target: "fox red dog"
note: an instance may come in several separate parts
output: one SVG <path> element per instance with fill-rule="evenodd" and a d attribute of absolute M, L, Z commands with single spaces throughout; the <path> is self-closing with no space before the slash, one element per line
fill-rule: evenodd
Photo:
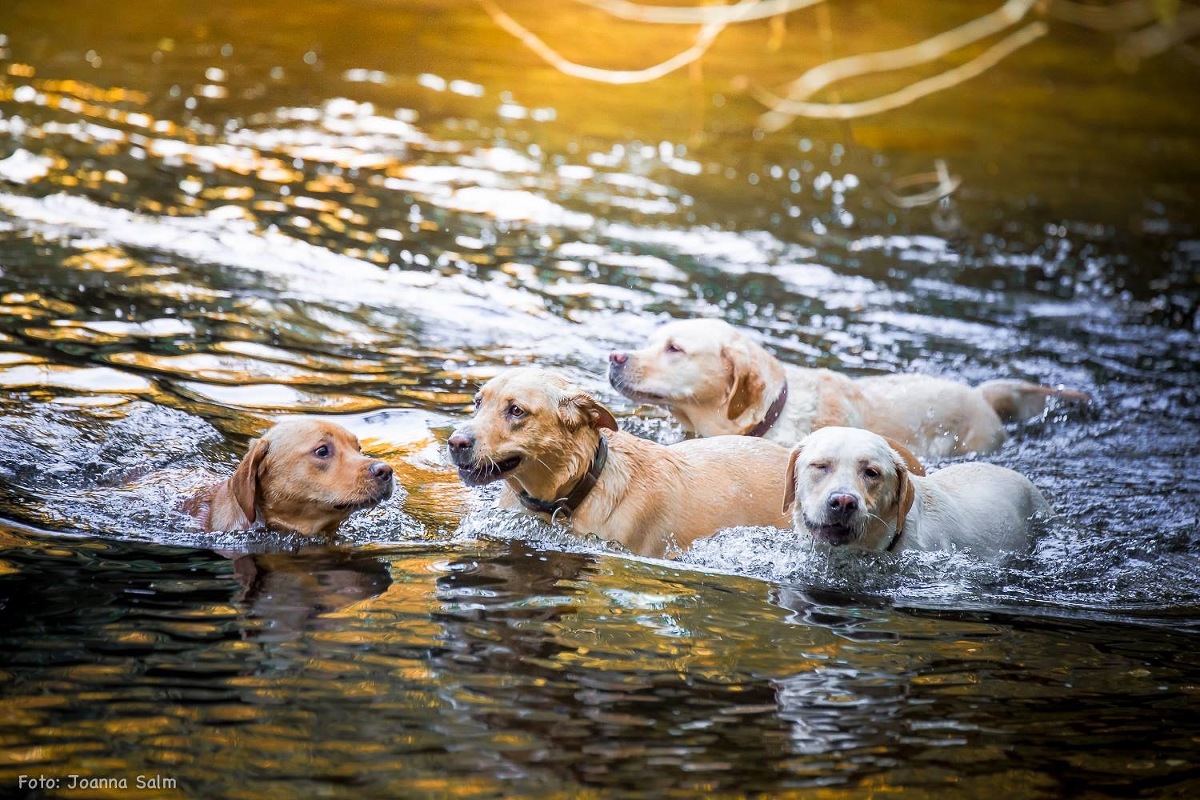
<path fill-rule="evenodd" d="M 331 536 L 352 513 L 375 506 L 392 495 L 394 484 L 391 466 L 363 455 L 357 438 L 345 428 L 325 420 L 303 419 L 280 422 L 253 443 L 230 479 L 205 487 L 182 503 L 183 510 L 195 517 L 206 530 L 247 530 L 257 522 L 272 530 L 312 536 Z"/>

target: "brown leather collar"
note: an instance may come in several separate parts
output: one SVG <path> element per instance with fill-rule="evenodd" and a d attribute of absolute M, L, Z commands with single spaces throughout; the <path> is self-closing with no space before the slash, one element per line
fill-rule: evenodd
<path fill-rule="evenodd" d="M 600 434 L 596 452 L 588 470 L 567 496 L 550 501 L 541 500 L 533 497 L 523 491 L 518 493 L 519 500 L 525 508 L 536 513 L 549 514 L 552 522 L 561 516 L 568 520 L 583 502 L 598 482 L 601 473 L 606 465 L 608 454 L 608 444 L 604 435 Z"/>
<path fill-rule="evenodd" d="M 897 528 L 891 540 L 886 548 L 886 552 L 892 552 L 899 542 L 905 528 Z"/>
<path fill-rule="evenodd" d="M 744 435 L 755 437 L 762 437 L 766 435 L 782 413 L 788 397 L 788 384 L 785 378 L 781 391 L 769 408 L 765 417 L 753 428 Z"/>

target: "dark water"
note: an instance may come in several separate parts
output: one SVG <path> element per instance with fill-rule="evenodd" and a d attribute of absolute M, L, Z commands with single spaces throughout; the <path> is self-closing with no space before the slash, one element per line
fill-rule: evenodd
<path fill-rule="evenodd" d="M 1088 30 L 1049 13 L 1047 34 L 972 81 L 885 115 L 760 130 L 753 86 L 777 87 L 822 60 L 913 43 L 985 12 L 972 4 L 834 3 L 724 30 L 698 67 L 635 86 L 599 86 L 552 70 L 472 3 L 90 3 L 8 1 L 0 14 L 0 474 L 0 794 L 86 796 L 548 796 L 785 794 L 956 796 L 1193 796 L 1198 790 L 1200 659 L 1198 324 L 1200 137 L 1194 49 L 1188 44 L 1133 59 L 1127 34 Z M 863 375 L 916 370 L 973 381 L 1013 376 L 1087 389 L 1097 400 L 1089 412 L 1058 409 L 1019 429 L 991 460 L 1029 474 L 1060 513 L 1033 551 L 998 566 L 958 553 L 869 557 L 820 552 L 782 531 L 727 530 L 672 562 L 640 560 L 498 512 L 459 485 L 441 450 L 478 384 L 511 363 L 561 366 L 612 406 L 626 428 L 667 442 L 679 434 L 659 412 L 631 407 L 604 383 L 606 352 L 635 345 L 662 320 L 712 314 L 755 330 L 783 360 Z M 231 470 L 252 435 L 293 412 L 332 415 L 393 466 L 403 490 L 392 502 L 353 519 L 332 549 L 269 535 L 203 534 L 171 508 L 181 494 Z M 615 22 L 598 9 L 520 1 L 503 9 L 572 60 L 615 69 L 643 68 L 691 45 L 697 29 Z M 948 199 L 910 209 L 898 197 L 940 158 L 961 185 Z M 857 100 L 932 74 L 931 68 L 850 84 L 817 99 Z M 69 789 L 70 775 L 129 784 Z"/>

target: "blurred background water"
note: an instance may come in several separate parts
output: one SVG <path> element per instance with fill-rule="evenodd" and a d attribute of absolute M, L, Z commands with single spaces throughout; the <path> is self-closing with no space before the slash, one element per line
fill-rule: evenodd
<path fill-rule="evenodd" d="M 315 4 L 9 0 L 0 9 L 0 786 L 19 795 L 112 796 L 103 789 L 24 789 L 20 776 L 173 777 L 147 794 L 202 796 L 636 796 L 904 792 L 913 796 L 1189 796 L 1197 791 L 1200 594 L 1197 409 L 1200 128 L 1194 6 L 1184 3 L 1020 3 L 1021 22 L 926 64 L 844 80 L 812 96 L 824 105 L 863 102 L 981 61 L 1014 30 L 1033 37 L 974 78 L 886 112 L 848 119 L 766 117 L 762 98 L 822 62 L 913 45 L 994 10 L 962 2 L 893 5 L 835 0 L 721 28 L 699 60 L 654 80 L 615 85 L 572 76 L 537 53 L 532 37 L 574 64 L 637 71 L 693 47 L 708 28 L 619 19 L 627 4 L 355 0 Z M 787 532 L 735 529 L 700 543 L 675 563 L 638 559 L 496 511 L 460 485 L 441 448 L 480 383 L 512 363 L 562 367 L 609 404 L 627 429 L 667 442 L 680 435 L 660 411 L 630 406 L 603 379 L 608 350 L 636 346 L 658 323 L 694 315 L 716 315 L 753 330 L 783 361 L 861 375 L 919 371 L 973 381 L 1014 376 L 1091 391 L 1091 411 L 1050 410 L 987 459 L 1029 474 L 1060 512 L 1033 551 L 998 566 L 958 553 L 870 557 L 817 551 Z M 336 546 L 319 548 L 281 536 L 204 534 L 172 509 L 177 497 L 233 468 L 250 438 L 291 413 L 330 415 L 395 467 L 402 493 L 350 522 Z"/>

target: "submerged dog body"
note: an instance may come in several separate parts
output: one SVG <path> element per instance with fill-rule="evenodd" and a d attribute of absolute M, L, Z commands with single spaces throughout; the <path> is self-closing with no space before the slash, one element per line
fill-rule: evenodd
<path fill-rule="evenodd" d="M 1005 440 L 1004 421 L 1025 421 L 1040 414 L 1051 395 L 1086 403 L 1088 395 L 1017 380 L 990 381 L 974 388 L 945 379 L 919 375 L 896 375 L 853 379 L 830 370 L 785 366 L 742 332 L 721 320 L 697 319 L 671 322 L 656 331 L 642 350 L 610 354 L 609 380 L 614 387 L 632 400 L 666 407 L 690 433 L 705 436 L 728 434 L 756 435 L 790 446 L 810 431 L 831 425 L 867 428 L 899 442 L 925 458 L 995 451 Z"/>
<path fill-rule="evenodd" d="M 310 536 L 330 536 L 355 511 L 372 507 L 392 496 L 394 474 L 390 466 L 362 455 L 358 439 L 343 427 L 327 421 L 310 419 L 281 421 L 253 442 L 231 478 L 204 488 L 183 502 L 183 510 L 197 518 L 206 531 L 246 530 L 258 521 L 270 529 Z"/>
<path fill-rule="evenodd" d="M 660 557 L 671 547 L 686 548 L 696 539 L 728 527 L 749 526 L 789 527 L 788 516 L 782 512 L 783 484 L 781 478 L 789 456 L 786 449 L 771 442 L 743 437 L 717 437 L 665 446 L 620 431 L 609 410 L 557 373 L 535 368 L 511 369 L 488 382 L 476 397 L 476 411 L 472 420 L 456 429 L 449 441 L 450 457 L 468 486 L 504 480 L 500 503 L 503 508 L 524 508 L 543 517 L 567 521 L 576 532 L 617 541 L 636 554 Z"/>
<path fill-rule="evenodd" d="M 792 451 L 786 477 L 785 505 L 791 507 L 794 527 L 829 545 L 847 545 L 869 550 L 936 550 L 962 546 L 984 556 L 1026 548 L 1031 540 L 1033 522 L 1051 511 L 1043 495 L 1028 479 L 1013 470 L 978 462 L 953 465 L 926 477 L 912 453 L 868 430 L 828 426 L 810 434 Z"/>

